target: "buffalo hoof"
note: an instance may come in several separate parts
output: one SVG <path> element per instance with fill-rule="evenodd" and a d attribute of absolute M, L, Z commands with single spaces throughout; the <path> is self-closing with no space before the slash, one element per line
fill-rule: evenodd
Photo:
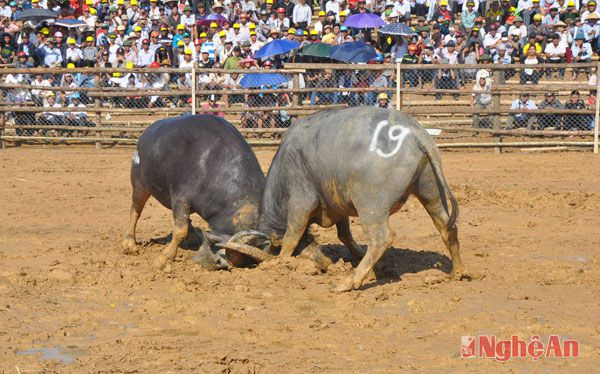
<path fill-rule="evenodd" d="M 321 271 L 325 272 L 332 263 L 331 259 L 323 254 L 320 246 L 309 246 L 302 251 L 297 257 L 309 259 L 314 262 L 316 267 Z"/>
<path fill-rule="evenodd" d="M 221 256 L 215 255 L 211 252 L 199 251 L 190 259 L 194 262 L 199 265 L 204 269 L 213 271 L 216 270 L 225 270 L 231 267 L 227 261 L 223 258 Z"/>
<path fill-rule="evenodd" d="M 169 259 L 162 253 L 158 255 L 153 262 L 153 267 L 158 270 L 164 270 L 166 266 L 169 262 Z"/>
<path fill-rule="evenodd" d="M 469 281 L 473 279 L 472 275 L 471 275 L 464 269 L 460 269 L 458 270 L 453 270 L 451 273 L 450 278 L 453 280 L 461 281 L 462 280 L 469 280 Z"/>
<path fill-rule="evenodd" d="M 139 255 L 139 250 L 134 239 L 130 237 L 125 237 L 127 238 L 124 238 L 121 244 L 125 254 L 135 255 Z"/>
<path fill-rule="evenodd" d="M 354 287 L 353 282 L 353 277 L 351 276 L 345 279 L 345 280 L 341 282 L 331 289 L 331 292 L 335 293 L 339 293 L 346 292 L 353 290 Z"/>

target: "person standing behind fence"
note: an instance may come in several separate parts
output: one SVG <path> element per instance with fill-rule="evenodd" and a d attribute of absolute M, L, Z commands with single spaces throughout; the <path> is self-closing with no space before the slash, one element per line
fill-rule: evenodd
<path fill-rule="evenodd" d="M 563 129 L 572 130 L 584 130 L 588 129 L 587 126 L 586 114 L 565 114 L 563 124 Z M 586 105 L 580 97 L 579 91 L 575 90 L 570 93 L 570 97 L 565 104 L 565 109 L 576 109 L 581 110 L 586 109 Z"/>
<path fill-rule="evenodd" d="M 436 89 L 442 89 L 457 90 L 457 73 L 455 69 L 439 69 L 438 72 L 436 82 Z M 458 54 L 455 49 L 455 44 L 453 40 L 447 43 L 445 48 L 442 48 L 440 53 L 441 57 L 441 64 L 458 64 Z M 440 101 L 442 97 L 442 93 L 436 93 L 436 99 Z M 454 94 L 455 101 L 459 98 L 459 94 Z"/>
<path fill-rule="evenodd" d="M 493 105 L 493 99 L 491 93 L 491 82 L 489 74 L 486 70 L 482 74 L 478 74 L 479 78 L 473 86 L 473 92 L 471 98 L 471 109 L 476 111 L 488 109 L 491 109 Z M 485 121 L 481 121 L 479 113 L 475 112 L 473 116 L 473 128 L 491 128 L 493 124 L 494 120 L 493 116 L 488 116 Z"/>
<path fill-rule="evenodd" d="M 538 127 L 542 130 L 548 128 L 552 128 L 557 129 L 561 127 L 561 115 L 557 114 L 538 114 Z M 552 92 L 546 92 L 544 101 L 540 102 L 538 105 L 538 109 L 562 109 L 563 105 L 559 101 L 555 99 L 555 94 Z"/>
<path fill-rule="evenodd" d="M 403 87 L 407 82 L 410 87 L 417 87 L 419 80 L 419 71 L 415 69 L 408 68 L 403 72 L 402 83 Z M 419 56 L 417 55 L 418 47 L 414 44 L 410 44 L 408 47 L 408 53 L 403 56 L 401 63 L 407 65 L 413 65 L 419 63 Z"/>
<path fill-rule="evenodd" d="M 532 126 L 535 116 L 531 114 L 525 113 L 520 112 L 512 115 L 507 119 L 507 128 L 510 129 L 523 127 L 527 127 L 528 131 L 532 129 Z M 520 95 L 519 99 L 514 100 L 511 106 L 511 109 L 516 109 L 521 110 L 525 109 L 530 110 L 538 109 L 536 105 L 529 97 L 529 93 L 523 91 Z"/>

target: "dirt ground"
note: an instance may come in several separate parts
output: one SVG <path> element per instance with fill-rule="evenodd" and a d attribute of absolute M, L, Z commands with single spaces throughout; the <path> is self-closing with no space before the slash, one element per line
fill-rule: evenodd
<path fill-rule="evenodd" d="M 351 271 L 351 264 L 340 260 L 326 273 L 318 272 L 310 262 L 300 259 L 262 263 L 258 268 L 216 272 L 204 271 L 188 260 L 194 252 L 181 249 L 170 273 L 156 272 L 150 265 L 171 231 L 170 212 L 151 199 L 138 225 L 139 256 L 124 255 L 119 244 L 126 225 L 130 200 L 129 169 L 132 149 L 94 149 L 90 147 L 46 148 L 22 148 L 0 150 L 0 218 L 0 373 L 63 372 L 376 372 L 393 373 L 414 370 L 432 372 L 477 372 L 504 369 L 544 372 L 554 369 L 594 373 L 600 366 L 600 225 L 600 158 L 588 153 L 527 154 L 518 152 L 495 155 L 491 153 L 442 152 L 445 174 L 460 203 L 459 235 L 463 260 L 474 277 L 471 281 L 448 281 L 449 258 L 440 238 L 424 209 L 413 199 L 390 220 L 397 235 L 394 243 L 362 290 L 343 294 L 330 294 L 329 289 Z M 528 341 L 534 334 L 546 339 L 551 333 L 580 341 L 580 357 L 567 359 L 545 358 L 514 358 L 505 363 L 483 358 L 466 360 L 460 357 L 460 336 L 490 334 L 505 339 L 516 334 Z M 347 253 L 337 240 L 334 229 L 317 229 L 317 235 L 335 261 Z M 266 171 L 274 152 L 256 151 Z M 362 245 L 366 239 L 354 218 L 354 235 Z"/>

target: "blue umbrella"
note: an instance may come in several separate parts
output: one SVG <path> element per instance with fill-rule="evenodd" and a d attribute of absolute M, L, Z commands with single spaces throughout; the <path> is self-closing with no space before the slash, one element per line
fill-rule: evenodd
<path fill-rule="evenodd" d="M 371 46 L 363 42 L 348 42 L 338 45 L 334 46 L 331 51 L 330 58 L 346 62 L 359 63 L 363 63 L 369 61 L 377 56 L 375 49 Z"/>
<path fill-rule="evenodd" d="M 85 27 L 87 24 L 86 22 L 76 19 L 68 18 L 70 19 L 64 19 L 56 21 L 53 25 L 58 26 L 69 28 Z"/>
<path fill-rule="evenodd" d="M 352 15 L 344 22 L 344 26 L 355 28 L 370 28 L 379 27 L 385 25 L 385 22 L 378 16 L 372 13 L 365 13 L 361 14 L 356 14 Z"/>
<path fill-rule="evenodd" d="M 380 33 L 385 34 L 393 35 L 408 36 L 413 36 L 418 34 L 414 31 L 407 25 L 403 23 L 391 23 L 386 25 L 379 30 Z"/>
<path fill-rule="evenodd" d="M 277 73 L 263 73 L 265 74 L 253 73 L 255 74 L 249 73 L 251 74 L 245 74 L 240 81 L 240 86 L 247 88 L 278 85 L 289 81 L 284 75 Z"/>
<path fill-rule="evenodd" d="M 266 44 L 261 48 L 254 54 L 253 58 L 257 59 L 260 58 L 266 58 L 272 56 L 284 54 L 300 46 L 300 44 L 294 41 L 291 41 L 287 39 L 276 39 Z"/>

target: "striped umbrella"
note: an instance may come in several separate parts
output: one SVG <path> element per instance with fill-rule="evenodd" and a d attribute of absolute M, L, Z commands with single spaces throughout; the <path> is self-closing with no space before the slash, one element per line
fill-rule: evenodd
<path fill-rule="evenodd" d="M 380 33 L 385 34 L 393 35 L 408 36 L 412 36 L 417 35 L 409 26 L 404 23 L 391 23 L 387 25 L 386 25 L 379 30 Z"/>

